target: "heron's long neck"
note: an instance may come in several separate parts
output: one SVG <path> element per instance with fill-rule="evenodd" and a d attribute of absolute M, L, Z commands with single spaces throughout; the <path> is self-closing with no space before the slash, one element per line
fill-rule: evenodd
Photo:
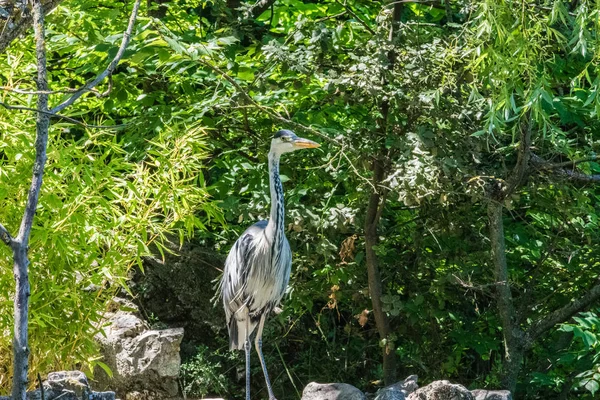
<path fill-rule="evenodd" d="M 272 239 L 282 235 L 284 231 L 284 198 L 282 185 L 279 174 L 279 163 L 280 155 L 271 151 L 268 156 L 270 185 L 271 207 L 270 218 L 266 230 L 267 235 Z"/>

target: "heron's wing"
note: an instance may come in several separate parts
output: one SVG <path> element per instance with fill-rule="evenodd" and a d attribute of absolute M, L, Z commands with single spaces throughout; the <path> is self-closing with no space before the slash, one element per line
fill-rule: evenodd
<path fill-rule="evenodd" d="M 240 297 L 242 294 L 256 256 L 258 252 L 257 248 L 260 242 L 258 238 L 263 235 L 264 230 L 267 225 L 267 221 L 259 221 L 250 227 L 240 236 L 231 249 L 225 262 L 224 271 L 221 286 L 221 293 L 224 301 L 230 302 Z M 231 309 L 233 313 L 237 309 Z"/>
<path fill-rule="evenodd" d="M 251 271 L 257 252 L 257 247 L 260 242 L 259 238 L 263 233 L 268 221 L 260 221 L 247 229 L 234 244 L 227 257 L 221 284 L 221 294 L 226 315 L 230 338 L 230 348 L 242 348 L 245 338 L 246 323 L 248 326 L 249 334 L 252 332 L 256 324 L 249 316 L 249 310 L 247 306 L 250 299 L 245 293 Z"/>

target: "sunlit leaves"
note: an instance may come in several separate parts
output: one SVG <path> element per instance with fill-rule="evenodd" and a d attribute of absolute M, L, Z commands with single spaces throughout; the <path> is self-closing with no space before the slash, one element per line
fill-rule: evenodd
<path fill-rule="evenodd" d="M 98 364 L 97 345 L 92 338 L 99 326 L 106 301 L 115 290 L 126 287 L 129 269 L 135 264 L 141 265 L 143 256 L 165 251 L 164 240 L 181 241 L 209 223 L 220 223 L 220 211 L 210 203 L 202 178 L 206 154 L 204 130 L 182 126 L 163 130 L 151 140 L 146 141 L 141 154 L 134 158 L 125 150 L 126 136 L 119 140 L 116 134 L 105 131 L 84 133 L 80 139 L 64 138 L 54 129 L 49 147 L 47 167 L 31 239 L 30 255 L 31 267 L 30 277 L 32 286 L 30 327 L 32 355 L 32 372 L 71 368 L 77 364 L 89 369 Z M 7 134 L 0 137 L 0 148 L 4 157 L 0 160 L 0 186 L 5 189 L 0 195 L 0 219 L 8 226 L 14 229 L 22 208 L 32 164 L 29 133 L 20 131 L 21 122 L 12 121 L 15 125 L 7 125 Z M 12 273 L 8 267 L 0 270 L 0 281 L 4 287 L 12 287 Z M 0 330 L 10 330 L 10 313 L 2 313 Z M 10 350 L 9 342 L 0 342 L 0 357 L 6 357 Z M 1 254 L 4 265 L 10 265 L 10 255 L 3 246 Z M 10 292 L 6 292 L 0 301 L 10 303 Z M 7 369 L 11 363 L 2 363 Z"/>

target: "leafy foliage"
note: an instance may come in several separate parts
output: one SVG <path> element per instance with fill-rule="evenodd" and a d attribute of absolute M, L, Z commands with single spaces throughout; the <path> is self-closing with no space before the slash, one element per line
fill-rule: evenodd
<path fill-rule="evenodd" d="M 181 370 L 183 389 L 187 396 L 198 396 L 202 398 L 209 394 L 226 394 L 230 389 L 230 384 L 226 377 L 222 372 L 222 366 L 219 361 L 214 360 L 222 357 L 231 360 L 233 353 L 225 354 L 212 354 L 209 348 L 205 346 L 198 347 L 196 355 L 189 361 L 182 365 Z"/>
<path fill-rule="evenodd" d="M 128 270 L 150 252 L 151 245 L 162 249 L 161 243 L 173 235 L 189 236 L 219 213 L 207 201 L 206 191 L 199 185 L 198 174 L 202 167 L 204 139 L 199 130 L 179 134 L 165 132 L 147 143 L 143 160 L 132 160 L 112 134 L 105 133 L 88 135 L 77 141 L 54 136 L 49 155 L 48 168 L 37 214 L 37 223 L 32 234 L 31 259 L 32 264 L 31 329 L 33 370 L 47 371 L 51 366 L 65 368 L 81 362 L 92 368 L 97 358 L 97 351 L 92 336 L 98 329 L 107 296 L 126 285 Z M 1 165 L 2 197 L 2 218 L 13 227 L 19 204 L 12 200 L 19 197 L 32 165 L 31 155 L 19 153 L 26 150 L 31 134 L 14 131 L 2 137 L 2 147 L 6 160 Z M 1 276 L 3 287 L 11 287 L 12 275 L 6 267 Z M 9 313 L 3 313 L 3 330 L 9 330 L 12 322 Z M 195 216 L 199 204 L 205 204 L 206 217 Z M 2 348 L 8 351 L 10 336 L 6 334 Z M 4 265 L 9 265 L 9 253 L 3 249 Z M 10 297 L 2 298 L 5 305 L 10 304 Z M 24 146 L 15 146 L 21 140 Z"/>
<path fill-rule="evenodd" d="M 448 377 L 474 387 L 499 387 L 503 373 L 503 334 L 494 296 L 486 207 L 488 196 L 513 168 L 524 115 L 533 115 L 532 152 L 540 159 L 588 176 L 600 173 L 598 123 L 597 4 L 587 1 L 454 1 L 432 4 L 407 3 L 401 8 L 400 23 L 394 24 L 391 2 L 281 0 L 253 21 L 245 18 L 252 2 L 239 2 L 241 9 L 230 9 L 231 1 L 171 1 L 164 18 L 141 17 L 122 64 L 113 76 L 108 96 L 89 94 L 68 115 L 95 124 L 127 124 L 116 132 L 90 131 L 63 121 L 53 123 L 50 162 L 32 240 L 32 329 L 35 371 L 95 361 L 97 356 L 91 337 L 106 294 L 126 283 L 129 268 L 169 235 L 193 235 L 198 244 L 224 255 L 243 229 L 269 212 L 266 153 L 271 133 L 282 125 L 307 135 L 320 134 L 323 146 L 317 151 L 290 155 L 281 166 L 286 197 L 287 234 L 294 252 L 293 273 L 283 311 L 267 325 L 265 351 L 276 392 L 292 399 L 309 380 L 345 381 L 373 391 L 381 379 L 380 342 L 374 321 L 366 271 L 364 221 L 373 177 L 372 160 L 384 160 L 386 173 L 380 186 L 387 191 L 378 229 L 377 249 L 384 292 L 381 299 L 392 329 L 400 375 L 419 374 L 421 381 Z M 597 185 L 576 182 L 538 165 L 527 181 L 503 204 L 509 278 L 521 327 L 577 299 L 596 280 L 600 266 L 598 222 L 600 193 Z M 53 89 L 79 86 L 99 71 L 116 52 L 129 4 L 69 0 L 48 17 Z M 597 392 L 597 329 L 594 311 L 550 330 L 527 354 L 518 389 L 530 399 L 570 392 L 594 396 Z M 32 114 L 2 111 L 0 145 L 0 222 L 13 228 L 22 208 L 31 167 Z M 184 369 L 188 389 L 198 395 L 237 393 L 242 387 L 233 372 L 239 360 L 226 356 L 223 331 L 192 339 L 202 346 Z M 1 84 L 30 88 L 34 62 L 31 39 L 27 37 L 2 54 Z M 32 106 L 36 97 L 4 91 L 3 102 Z M 8 337 L 0 341 L 0 361 L 8 361 Z M 0 274 L 1 287 L 10 287 L 11 277 L 7 267 Z M 9 313 L 1 313 L 1 329 L 10 327 Z M 50 101 L 59 102 L 65 94 L 53 94 Z M 9 296 L 1 303 L 9 310 Z"/>

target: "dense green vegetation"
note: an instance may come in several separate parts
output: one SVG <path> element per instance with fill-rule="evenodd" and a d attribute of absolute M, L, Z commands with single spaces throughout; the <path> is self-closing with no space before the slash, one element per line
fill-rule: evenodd
<path fill-rule="evenodd" d="M 417 373 L 423 382 L 445 378 L 473 387 L 516 389 L 519 398 L 592 398 L 600 389 L 600 228 L 600 165 L 595 157 L 600 148 L 599 6 L 596 2 L 555 0 L 411 1 L 277 0 L 258 10 L 254 1 L 175 0 L 151 2 L 143 7 L 126 53 L 113 76 L 62 113 L 84 124 L 53 117 L 46 174 L 31 240 L 31 375 L 78 366 L 92 368 L 100 362 L 92 337 L 107 298 L 126 284 L 131 269 L 153 250 L 164 251 L 164 240 L 191 241 L 211 252 L 225 254 L 244 228 L 269 214 L 266 153 L 272 132 L 284 127 L 323 144 L 320 150 L 289 155 L 282 163 L 288 232 L 294 259 L 289 295 L 265 329 L 265 351 L 277 396 L 294 399 L 309 380 L 349 382 L 365 390 Z M 103 70 L 116 53 L 132 7 L 131 2 L 64 0 L 46 19 L 50 90 L 76 89 Z M 0 223 L 15 232 L 22 214 L 34 157 L 35 112 L 0 108 Z M 196 395 L 235 395 L 242 387 L 234 368 L 242 362 L 226 352 L 226 328 L 186 338 L 199 346 L 184 368 L 186 388 Z M 27 32 L 0 53 L 1 103 L 35 108 L 36 95 L 13 91 L 35 90 L 35 48 L 33 36 Z M 0 246 L 0 331 L 9 333 L 12 325 L 12 264 L 10 250 Z M 9 389 L 10 335 L 0 338 L 0 388 Z M 70 95 L 64 92 L 49 95 L 52 106 Z M 111 130 L 88 125 L 119 125 Z M 211 311 L 211 303 L 196 306 Z"/>

